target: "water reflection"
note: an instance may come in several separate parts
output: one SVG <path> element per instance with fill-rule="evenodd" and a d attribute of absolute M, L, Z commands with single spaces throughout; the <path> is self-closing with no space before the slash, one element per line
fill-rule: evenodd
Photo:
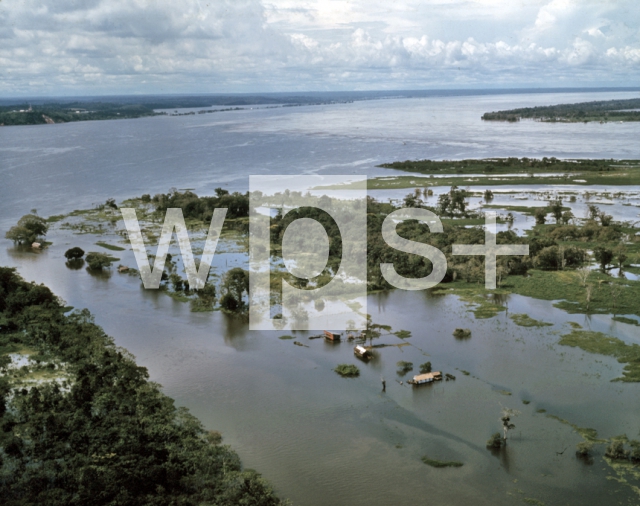
<path fill-rule="evenodd" d="M 85 264 L 85 260 L 81 258 L 76 259 L 68 260 L 65 264 L 68 269 L 73 270 L 80 270 Z"/>
<path fill-rule="evenodd" d="M 509 444 L 507 444 L 501 448 L 489 448 L 491 455 L 498 459 L 503 469 L 509 474 L 511 467 L 511 449 Z"/>

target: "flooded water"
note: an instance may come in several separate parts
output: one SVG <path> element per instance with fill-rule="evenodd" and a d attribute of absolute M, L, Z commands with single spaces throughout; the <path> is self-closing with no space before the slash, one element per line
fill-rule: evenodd
<path fill-rule="evenodd" d="M 248 331 L 246 324 L 217 312 L 199 313 L 161 293 L 144 290 L 137 277 L 116 273 L 97 275 L 65 267 L 63 252 L 73 245 L 96 251 L 95 241 L 107 238 L 55 230 L 48 237 L 54 244 L 44 252 L 22 251 L 1 240 L 0 264 L 16 266 L 25 278 L 47 284 L 71 306 L 88 308 L 116 343 L 130 350 L 179 406 L 187 406 L 208 428 L 220 430 L 248 467 L 257 469 L 296 505 L 414 505 L 430 501 L 453 505 L 510 505 L 531 498 L 550 504 L 637 504 L 638 498 L 627 486 L 609 478 L 615 474 L 601 459 L 601 447 L 592 466 L 575 458 L 574 447 L 582 439 L 571 427 L 545 415 L 555 415 L 581 427 L 593 427 L 603 437 L 625 434 L 638 438 L 640 395 L 639 385 L 611 382 L 623 369 L 616 360 L 557 345 L 560 335 L 572 331 L 568 321 L 640 345 L 639 328 L 604 316 L 568 315 L 548 302 L 510 295 L 499 301 L 506 309 L 493 318 L 477 320 L 464 302 L 454 295 L 400 291 L 368 295 L 368 310 L 374 321 L 413 333 L 405 340 L 390 334 L 375 340 L 375 357 L 366 364 L 353 356 L 353 342 L 330 344 L 301 331 L 294 334 L 301 347 L 273 332 Z M 639 158 L 638 124 L 611 125 L 481 124 L 481 112 L 521 105 L 604 99 L 603 94 L 464 97 L 359 103 L 329 106 L 217 113 L 216 118 L 192 116 L 0 129 L 0 225 L 5 229 L 33 207 L 45 216 L 90 206 L 109 197 L 122 198 L 176 188 L 194 188 L 205 195 L 220 185 L 245 191 L 248 174 L 288 173 L 397 174 L 374 166 L 394 159 L 502 156 L 614 157 Z M 488 437 L 502 427 L 498 420 L 502 406 L 520 410 L 506 450 L 495 455 L 484 447 Z M 426 361 L 457 379 L 414 388 L 405 382 Z M 219 271 L 247 260 L 223 240 L 214 263 Z M 343 379 L 332 370 L 340 363 L 358 364 L 360 377 Z M 551 326 L 518 327 L 509 316 L 524 313 Z M 458 468 L 433 469 L 421 461 L 422 456 L 465 464 Z M 460 341 L 451 335 L 456 327 L 470 328 L 472 337 Z M 397 373 L 397 361 L 413 362 L 414 370 L 403 376 Z M 131 252 L 113 252 L 124 265 L 136 266 Z M 503 202 L 521 202 L 506 195 L 494 199 Z M 610 94 L 624 99 L 636 94 Z"/>

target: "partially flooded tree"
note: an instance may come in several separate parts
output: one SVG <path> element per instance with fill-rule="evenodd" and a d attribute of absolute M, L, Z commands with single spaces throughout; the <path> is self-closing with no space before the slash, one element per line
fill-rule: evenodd
<path fill-rule="evenodd" d="M 537 225 L 541 225 L 545 223 L 546 221 L 546 209 L 542 208 L 536 208 L 534 214 L 536 222 Z"/>
<path fill-rule="evenodd" d="M 558 224 L 559 224 L 562 218 L 562 214 L 563 210 L 562 200 L 558 199 L 554 200 L 549 203 L 549 208 L 555 219 L 557 225 Z"/>
<path fill-rule="evenodd" d="M 510 420 L 521 413 L 517 410 L 504 407 L 502 408 L 500 420 L 503 426 L 503 439 L 506 443 L 508 432 L 516 427 Z"/>
<path fill-rule="evenodd" d="M 18 222 L 16 226 L 12 227 L 5 235 L 6 238 L 11 240 L 15 243 L 20 244 L 31 244 L 41 237 L 45 236 L 48 230 L 48 224 L 44 219 L 34 214 L 23 215 Z"/>
<path fill-rule="evenodd" d="M 586 265 L 576 270 L 577 273 L 583 287 L 586 287 L 587 281 L 591 271 L 588 265 Z"/>

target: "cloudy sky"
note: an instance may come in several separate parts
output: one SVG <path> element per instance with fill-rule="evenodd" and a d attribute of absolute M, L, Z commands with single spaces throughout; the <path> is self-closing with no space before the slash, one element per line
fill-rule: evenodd
<path fill-rule="evenodd" d="M 149 0 L 0 0 L 0 96 L 149 93 L 226 92 L 558 86 L 638 86 L 640 82 L 640 2 L 636 0 Z"/>

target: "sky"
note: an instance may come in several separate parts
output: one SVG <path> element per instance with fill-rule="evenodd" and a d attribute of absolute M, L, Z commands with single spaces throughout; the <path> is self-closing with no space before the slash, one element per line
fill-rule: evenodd
<path fill-rule="evenodd" d="M 631 86 L 640 85 L 640 2 L 634 0 L 145 0 L 0 0 L 0 97 L 123 94 L 353 90 Z"/>

